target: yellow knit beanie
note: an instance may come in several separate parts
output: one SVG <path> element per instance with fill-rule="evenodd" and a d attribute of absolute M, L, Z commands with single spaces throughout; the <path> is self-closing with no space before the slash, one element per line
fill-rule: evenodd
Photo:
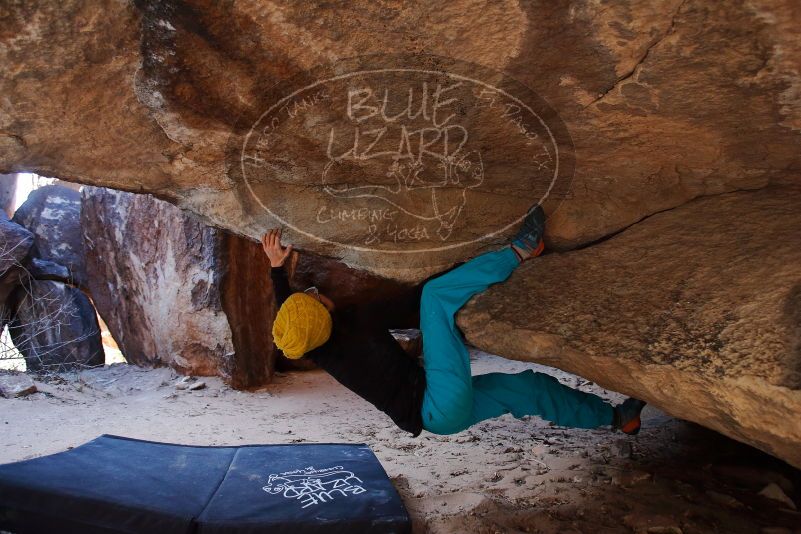
<path fill-rule="evenodd" d="M 313 296 L 303 293 L 293 293 L 282 304 L 277 314 L 273 324 L 272 332 L 275 344 L 289 359 L 297 359 L 301 357 L 307 352 L 316 348 L 325 343 L 330 336 L 332 327 L 332 319 L 326 307 Z"/>

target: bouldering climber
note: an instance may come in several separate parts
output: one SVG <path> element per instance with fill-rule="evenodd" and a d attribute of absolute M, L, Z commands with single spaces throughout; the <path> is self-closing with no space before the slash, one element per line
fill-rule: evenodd
<path fill-rule="evenodd" d="M 299 292 L 291 293 L 284 265 L 292 250 L 292 245 L 282 246 L 280 229 L 272 229 L 263 235 L 262 244 L 271 265 L 271 276 L 279 308 L 272 329 L 275 345 L 289 359 L 308 358 L 345 386 L 385 413 L 401 428 L 417 436 L 423 429 L 436 434 L 454 434 L 483 420 L 510 413 L 517 417 L 535 415 L 561 426 L 584 428 L 608 427 L 630 434 L 639 433 L 640 413 L 645 403 L 631 397 L 615 407 L 598 396 L 565 386 L 549 375 L 529 370 L 518 373 L 490 373 L 472 376 L 468 350 L 454 320 L 455 314 L 472 296 L 509 277 L 517 266 L 543 253 L 545 215 L 538 205 L 527 214 L 520 229 L 508 246 L 478 256 L 419 285 L 407 295 L 390 301 L 340 307 L 315 287 Z M 404 351 L 388 330 L 420 327 L 423 343 L 422 365 Z"/>

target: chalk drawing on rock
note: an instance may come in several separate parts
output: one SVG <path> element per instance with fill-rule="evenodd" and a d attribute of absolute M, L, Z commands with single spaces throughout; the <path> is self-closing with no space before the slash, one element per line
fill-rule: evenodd
<path fill-rule="evenodd" d="M 241 127 L 242 134 L 232 138 L 229 178 L 248 199 L 250 209 L 261 208 L 267 216 L 265 224 L 280 224 L 294 233 L 293 239 L 311 240 L 364 253 L 391 255 L 420 254 L 417 265 L 464 254 L 457 249 L 482 247 L 486 243 L 501 242 L 515 230 L 531 208 L 548 201 L 552 210 L 568 192 L 575 162 L 569 133 L 555 111 L 527 87 L 497 71 L 451 58 L 416 54 L 409 56 L 380 55 L 355 57 L 314 68 L 263 93 L 264 112 L 248 114 L 248 120 L 258 119 Z"/>
<path fill-rule="evenodd" d="M 470 153 L 432 158 L 426 162 L 419 160 L 406 161 L 397 155 L 387 166 L 386 177 L 393 179 L 389 184 L 339 185 L 339 181 L 329 179 L 343 166 L 341 160 L 331 160 L 324 168 L 322 178 L 324 191 L 335 198 L 374 198 L 379 199 L 397 208 L 411 217 L 423 221 L 436 221 L 439 225 L 436 231 L 442 242 L 448 239 L 467 201 L 467 191 L 481 185 L 484 180 L 483 162 L 479 150 Z"/>

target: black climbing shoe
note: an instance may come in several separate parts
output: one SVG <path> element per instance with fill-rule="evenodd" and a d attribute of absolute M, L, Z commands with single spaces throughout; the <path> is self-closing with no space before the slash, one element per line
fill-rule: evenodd
<path fill-rule="evenodd" d="M 641 426 L 641 420 L 640 415 L 646 403 L 643 401 L 630 397 L 620 404 L 614 407 L 614 414 L 613 429 L 618 430 L 630 435 L 635 435 L 639 433 Z"/>
<path fill-rule="evenodd" d="M 512 240 L 512 245 L 528 253 L 527 258 L 521 258 L 521 260 L 535 257 L 541 254 L 544 249 L 544 243 L 543 238 L 545 227 L 545 214 L 541 206 L 538 205 L 528 213 L 523 221 L 522 226 Z"/>

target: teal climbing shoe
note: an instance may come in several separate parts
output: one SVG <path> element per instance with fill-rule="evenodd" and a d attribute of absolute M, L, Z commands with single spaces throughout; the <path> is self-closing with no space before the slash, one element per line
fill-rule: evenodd
<path fill-rule="evenodd" d="M 522 260 L 538 256 L 543 252 L 544 248 L 543 234 L 544 235 L 546 217 L 544 211 L 540 205 L 536 205 L 526 216 L 521 227 L 513 238 L 511 244 L 529 255 L 525 258 L 519 258 Z"/>

